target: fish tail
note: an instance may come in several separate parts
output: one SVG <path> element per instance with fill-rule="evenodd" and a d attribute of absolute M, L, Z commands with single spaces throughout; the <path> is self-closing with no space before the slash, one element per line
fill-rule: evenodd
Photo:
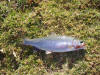
<path fill-rule="evenodd" d="M 26 40 L 25 38 L 23 41 L 23 45 L 24 43 L 26 45 L 28 42 L 27 38 Z"/>
<path fill-rule="evenodd" d="M 29 39 L 24 39 L 23 44 L 26 45 L 32 45 L 32 41 Z"/>

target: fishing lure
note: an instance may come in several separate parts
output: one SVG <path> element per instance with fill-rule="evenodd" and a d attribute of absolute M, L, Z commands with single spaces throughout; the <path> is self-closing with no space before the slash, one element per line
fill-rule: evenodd
<path fill-rule="evenodd" d="M 30 45 L 35 47 L 41 50 L 47 51 L 46 52 L 46 54 L 49 54 L 53 52 L 65 52 L 74 51 L 82 49 L 85 49 L 85 45 L 84 42 L 77 39 L 73 37 L 66 36 L 56 35 L 50 35 L 50 36 L 42 38 L 30 39 L 24 39 L 24 45 Z"/>

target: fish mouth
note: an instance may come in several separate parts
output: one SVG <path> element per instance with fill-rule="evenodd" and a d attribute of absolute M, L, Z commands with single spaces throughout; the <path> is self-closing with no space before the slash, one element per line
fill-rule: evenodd
<path fill-rule="evenodd" d="M 85 43 L 82 43 L 83 48 L 85 45 Z"/>
<path fill-rule="evenodd" d="M 77 49 L 85 49 L 85 43 L 82 43 L 82 45 L 78 45 L 74 48 Z"/>
<path fill-rule="evenodd" d="M 86 49 L 85 44 L 86 43 L 82 43 L 81 48 Z"/>

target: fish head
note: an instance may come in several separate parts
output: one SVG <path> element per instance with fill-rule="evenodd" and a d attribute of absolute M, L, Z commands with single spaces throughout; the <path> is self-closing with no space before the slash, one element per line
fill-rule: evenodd
<path fill-rule="evenodd" d="M 85 43 L 83 41 L 79 40 L 73 40 L 73 42 L 72 43 L 75 50 L 84 49 L 85 49 Z"/>

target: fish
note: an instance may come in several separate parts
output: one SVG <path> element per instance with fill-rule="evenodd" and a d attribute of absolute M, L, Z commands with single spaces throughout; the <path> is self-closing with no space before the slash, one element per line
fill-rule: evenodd
<path fill-rule="evenodd" d="M 47 51 L 46 52 L 46 54 L 51 54 L 53 52 L 66 52 L 80 50 L 84 50 L 85 48 L 85 43 L 81 40 L 79 40 L 74 37 L 62 35 L 49 35 L 49 36 L 41 38 L 29 39 L 24 39 L 24 40 L 23 44 L 26 45 L 30 45 L 35 47 L 41 50 Z"/>

